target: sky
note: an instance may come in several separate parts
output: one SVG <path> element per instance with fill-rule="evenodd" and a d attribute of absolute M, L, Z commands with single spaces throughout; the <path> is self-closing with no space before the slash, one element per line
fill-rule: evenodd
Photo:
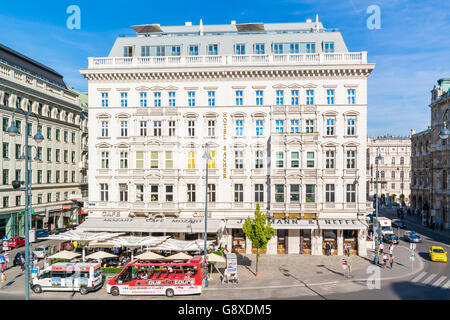
<path fill-rule="evenodd" d="M 87 91 L 87 81 L 79 74 L 79 69 L 87 68 L 88 57 L 106 57 L 119 34 L 135 34 L 130 25 L 158 23 L 162 25 L 183 25 L 186 20 L 197 26 L 201 18 L 204 24 L 228 24 L 235 19 L 237 23 L 260 22 L 269 23 L 292 22 L 304 22 L 308 19 L 315 19 L 316 13 L 325 28 L 338 28 L 350 52 L 368 51 L 368 62 L 377 64 L 368 81 L 368 136 L 375 136 L 387 134 L 410 135 L 410 128 L 419 131 L 426 129 L 430 122 L 429 104 L 432 90 L 438 79 L 450 77 L 450 1 L 446 0 L 292 0 L 202 1 L 198 0 L 144 1 L 133 0 L 123 1 L 80 1 L 74 0 L 42 1 L 19 1 L 11 1 L 0 7 L 0 43 L 5 45 L 54 69 L 64 76 L 65 82 L 78 90 Z M 70 5 L 77 5 L 81 12 L 81 29 L 69 30 L 66 23 L 71 14 L 66 11 Z M 367 8 L 374 5 L 379 7 L 380 28 L 368 28 L 367 20 L 372 21 L 373 12 Z"/>

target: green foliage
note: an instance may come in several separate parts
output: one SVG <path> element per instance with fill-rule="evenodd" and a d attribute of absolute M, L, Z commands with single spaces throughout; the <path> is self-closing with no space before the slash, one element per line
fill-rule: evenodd
<path fill-rule="evenodd" d="M 124 268 L 116 267 L 102 267 L 102 273 L 109 274 L 117 274 Z"/>
<path fill-rule="evenodd" d="M 52 265 L 53 264 L 61 262 L 65 262 L 69 260 L 65 259 L 59 258 L 61 259 L 55 259 L 52 261 Z"/>
<path fill-rule="evenodd" d="M 223 256 L 224 254 L 225 247 L 224 249 L 223 247 L 217 250 L 212 252 L 218 255 Z"/>
<path fill-rule="evenodd" d="M 244 233 L 252 242 L 253 246 L 259 249 L 265 249 L 268 242 L 275 234 L 275 230 L 271 227 L 271 223 L 267 221 L 267 217 L 261 213 L 259 203 L 257 203 L 255 214 L 255 218 L 253 222 L 249 217 L 243 225 L 242 229 Z"/>

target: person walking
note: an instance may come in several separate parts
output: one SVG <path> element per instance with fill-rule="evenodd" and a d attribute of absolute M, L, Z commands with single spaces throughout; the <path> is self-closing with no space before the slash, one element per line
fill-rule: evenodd
<path fill-rule="evenodd" d="M 387 260 L 387 255 L 384 253 L 382 257 L 383 263 L 383 268 L 385 269 L 386 268 Z"/>
<path fill-rule="evenodd" d="M 392 242 L 391 243 L 389 246 L 389 253 L 392 257 L 393 251 L 394 246 Z"/>
<path fill-rule="evenodd" d="M 390 267 L 392 270 L 393 265 L 395 261 L 394 262 L 394 257 L 391 253 L 390 260 Z"/>
<path fill-rule="evenodd" d="M 329 256 L 330 254 L 330 244 L 327 242 L 325 247 L 326 251 L 326 256 Z"/>
<path fill-rule="evenodd" d="M 379 246 L 380 253 L 383 253 L 384 249 L 384 245 L 382 241 Z"/>

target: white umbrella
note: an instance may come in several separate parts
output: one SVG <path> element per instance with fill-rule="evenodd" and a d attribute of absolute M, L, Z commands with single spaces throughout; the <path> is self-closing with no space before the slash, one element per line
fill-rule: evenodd
<path fill-rule="evenodd" d="M 48 257 L 50 259 L 66 259 L 70 260 L 80 256 L 80 254 L 74 252 L 63 250 L 53 255 Z"/>
<path fill-rule="evenodd" d="M 207 254 L 207 261 L 210 262 L 226 262 L 226 259 L 222 256 L 218 255 L 214 253 L 209 253 L 211 254 Z"/>
<path fill-rule="evenodd" d="M 165 259 L 172 259 L 187 260 L 192 258 L 193 257 L 184 253 L 180 252 L 180 253 L 175 254 L 168 257 Z"/>
<path fill-rule="evenodd" d="M 97 260 L 107 258 L 113 258 L 118 256 L 107 252 L 99 251 L 96 252 L 91 254 L 87 256 L 86 255 L 86 259 L 92 259 Z"/>
<path fill-rule="evenodd" d="M 164 257 L 155 253 L 150 251 L 147 251 L 137 256 L 136 257 L 136 258 L 141 259 L 164 259 Z"/>

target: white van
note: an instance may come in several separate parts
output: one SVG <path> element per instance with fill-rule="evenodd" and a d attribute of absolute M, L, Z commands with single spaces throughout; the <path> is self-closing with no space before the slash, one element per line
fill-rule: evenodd
<path fill-rule="evenodd" d="M 40 259 L 42 259 L 46 257 L 49 253 L 49 245 L 39 245 L 41 246 L 37 246 L 33 251 L 34 254 Z"/>
<path fill-rule="evenodd" d="M 378 220 L 378 224 L 377 228 L 379 228 L 382 237 L 383 236 L 386 234 L 393 233 L 394 233 L 392 229 L 391 222 L 391 220 L 385 217 L 379 217 Z"/>
<path fill-rule="evenodd" d="M 102 276 L 101 265 L 98 263 L 56 263 L 46 268 L 35 277 L 32 280 L 31 288 L 34 293 L 40 293 L 44 291 L 78 291 L 84 295 L 91 291 L 95 291 L 102 287 L 104 283 L 104 277 Z"/>

